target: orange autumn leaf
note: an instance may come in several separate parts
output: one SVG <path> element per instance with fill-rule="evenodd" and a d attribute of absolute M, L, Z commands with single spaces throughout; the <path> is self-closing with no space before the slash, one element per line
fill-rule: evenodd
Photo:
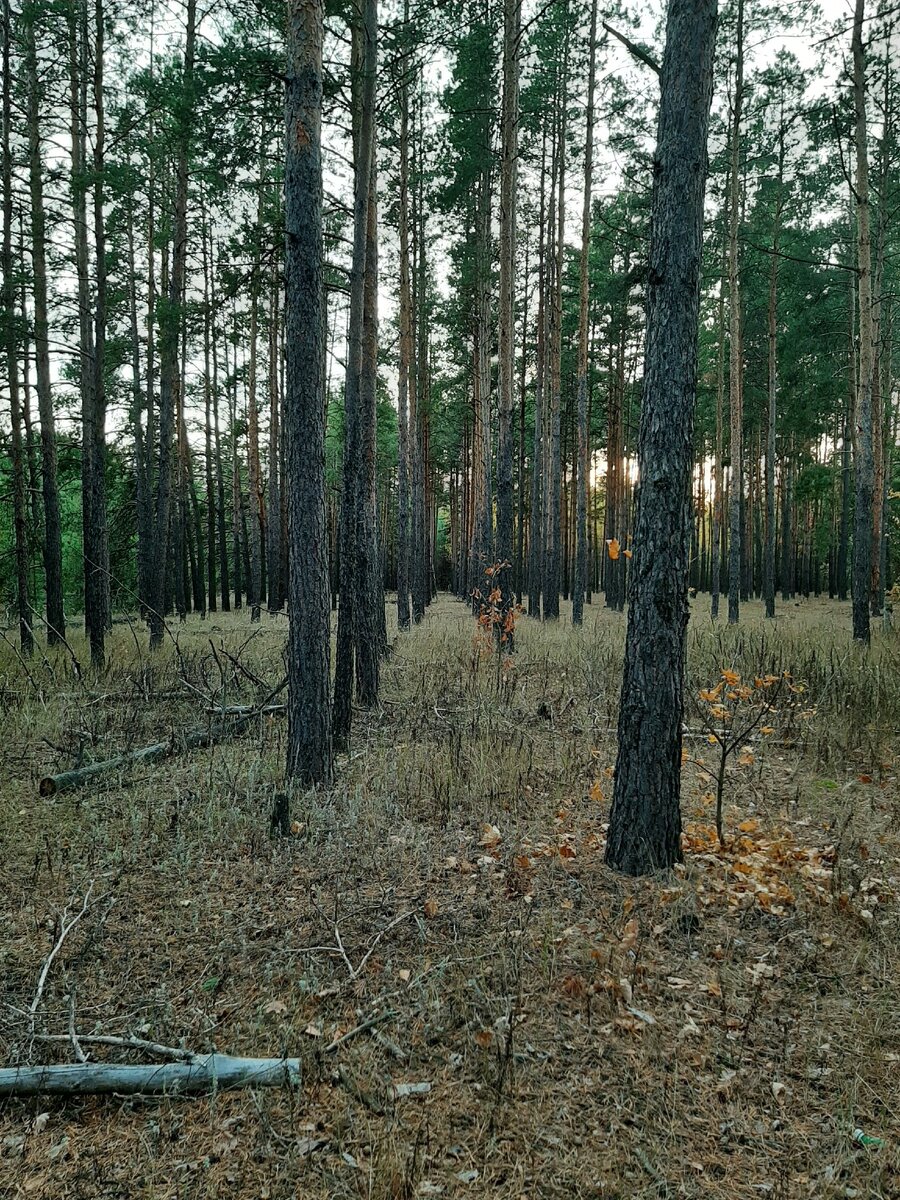
<path fill-rule="evenodd" d="M 628 559 L 632 559 L 632 551 L 626 548 L 623 552 L 624 556 Z"/>
<path fill-rule="evenodd" d="M 601 803 L 604 798 L 602 789 L 599 780 L 595 780 L 590 789 L 589 794 L 591 800 L 597 803 Z"/>
<path fill-rule="evenodd" d="M 722 671 L 722 678 L 728 686 L 733 687 L 740 683 L 740 674 L 730 669 L 726 669 Z"/>

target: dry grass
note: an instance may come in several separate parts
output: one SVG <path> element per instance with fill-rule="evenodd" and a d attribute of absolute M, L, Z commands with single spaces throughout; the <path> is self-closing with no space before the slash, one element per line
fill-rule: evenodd
<path fill-rule="evenodd" d="M 281 676 L 285 621 L 264 619 L 255 633 L 239 615 L 189 622 L 152 663 L 129 625 L 117 627 L 107 674 L 76 682 L 68 655 L 33 664 L 29 679 L 9 650 L 0 650 L 0 871 L 0 1040 L 5 1060 L 68 1058 L 68 1045 L 30 1044 L 24 1017 L 64 906 L 95 881 L 91 909 L 51 974 L 37 1020 L 39 1032 L 65 1033 L 73 994 L 79 1029 L 237 1053 L 299 1055 L 306 1065 L 303 1089 L 184 1099 L 0 1102 L 0 1195 L 58 1198 L 408 1198 L 428 1196 L 554 1197 L 900 1197 L 900 977 L 898 973 L 898 792 L 894 761 L 900 718 L 900 651 L 893 635 L 879 633 L 868 656 L 849 645 L 847 607 L 820 603 L 789 606 L 773 628 L 751 604 L 739 630 L 710 626 L 702 598 L 691 623 L 691 690 L 714 682 L 725 665 L 747 674 L 788 669 L 808 686 L 777 718 L 776 733 L 754 745 L 755 762 L 729 771 L 727 824 L 735 840 L 724 854 L 709 841 L 708 783 L 699 767 L 685 764 L 685 814 L 690 833 L 686 867 L 668 879 L 631 881 L 608 872 L 602 863 L 624 620 L 594 605 L 581 632 L 521 622 L 514 665 L 500 672 L 473 644 L 473 622 L 462 606 L 442 598 L 385 665 L 383 708 L 360 718 L 333 792 L 292 798 L 299 833 L 285 843 L 269 840 L 268 813 L 284 756 L 284 721 L 273 716 L 241 740 L 98 782 L 81 793 L 37 799 L 40 775 L 154 741 L 203 720 L 201 693 L 248 703 Z M 385 1022 L 323 1056 L 326 1042 L 378 1012 Z M 391 1099 L 390 1083 L 428 1081 L 427 1095 Z M 853 1147 L 855 1126 L 887 1140 L 880 1150 Z M 710 750 L 693 715 L 689 716 L 691 758 Z"/>

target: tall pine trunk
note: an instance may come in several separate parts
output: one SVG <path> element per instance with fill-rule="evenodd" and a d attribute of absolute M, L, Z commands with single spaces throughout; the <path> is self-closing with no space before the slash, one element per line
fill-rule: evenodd
<path fill-rule="evenodd" d="M 763 594 L 766 618 L 775 618 L 775 578 L 776 518 L 775 474 L 777 399 L 777 316 L 778 254 L 783 198 L 783 177 L 785 157 L 785 134 L 783 103 L 779 131 L 778 167 L 776 205 L 773 226 L 767 325 L 768 351 L 768 401 L 765 466 L 765 542 L 763 572 Z"/>
<path fill-rule="evenodd" d="M 287 467 L 285 485 L 288 501 L 289 553 L 288 730 L 287 773 L 300 786 L 329 783 L 332 771 L 330 691 L 330 608 L 326 532 L 325 477 L 325 355 L 327 324 L 323 271 L 321 138 L 323 9 L 321 0 L 288 0 L 285 118 L 285 327 L 286 375 L 284 421 Z"/>
<path fill-rule="evenodd" d="M 400 109 L 399 154 L 399 203 L 398 222 L 399 244 L 399 352 L 398 375 L 398 481 L 397 504 L 397 586 L 398 628 L 402 631 L 410 628 L 410 496 L 409 401 L 410 372 L 412 360 L 412 302 L 410 272 L 409 226 L 409 91 L 408 74 L 411 69 L 411 56 L 407 50 L 400 61 L 399 105 Z M 409 22 L 409 0 L 404 1 L 404 24 Z"/>
<path fill-rule="evenodd" d="M 19 377 L 15 273 L 12 245 L 13 205 L 13 181 L 11 155 L 12 111 L 11 43 L 12 35 L 10 0 L 4 0 L 2 62 L 3 70 L 2 117 L 3 168 L 2 291 L 6 359 L 11 421 L 11 446 L 13 477 L 13 522 L 16 588 L 16 606 L 19 620 L 21 652 L 24 658 L 32 657 L 34 646 L 28 581 L 29 561 L 27 522 L 27 493 L 22 410 Z"/>
<path fill-rule="evenodd" d="M 36 13 L 32 10 L 22 16 L 27 90 L 27 112 L 30 198 L 31 204 L 31 244 L 33 272 L 34 340 L 41 450 L 41 485 L 44 515 L 44 537 L 43 556 L 45 579 L 47 635 L 48 646 L 56 644 L 66 635 L 62 582 L 62 539 L 57 469 L 56 435 L 51 383 L 49 335 L 46 235 L 40 112 L 43 94 L 38 72 L 35 29 Z"/>
<path fill-rule="evenodd" d="M 154 560 L 151 578 L 152 602 L 148 610 L 151 649 L 161 645 L 164 633 L 164 616 L 166 609 L 166 578 L 170 563 L 170 528 L 172 512 L 173 452 L 177 435 L 176 421 L 181 385 L 179 350 L 188 242 L 188 225 L 187 218 L 189 153 L 192 127 L 193 83 L 196 31 L 196 0 L 187 0 L 187 24 L 181 86 L 183 100 L 176 131 L 176 161 L 175 204 L 172 239 L 172 259 L 165 312 L 160 322 L 159 341 L 160 386 L 158 435 L 159 441 L 155 507 L 155 533 Z M 177 559 L 172 564 L 177 574 L 182 567 Z M 173 549 L 177 554 L 181 550 L 176 544 Z"/>
<path fill-rule="evenodd" d="M 870 638 L 869 606 L 871 573 L 874 487 L 874 462 L 872 405 L 875 356 L 871 263 L 871 231 L 866 104 L 866 61 L 863 43 L 864 0 L 856 0 L 852 40 L 856 170 L 855 181 L 857 236 L 857 279 L 859 318 L 859 368 L 854 425 L 856 435 L 854 451 L 855 465 L 855 500 L 852 586 L 853 590 L 853 638 L 868 645 Z"/>
<path fill-rule="evenodd" d="M 573 624 L 580 625 L 583 619 L 583 608 L 586 585 L 587 553 L 587 502 L 589 458 L 588 396 L 589 336 L 589 266 L 594 120 L 597 0 L 592 0 L 590 30 L 588 91 L 580 269 L 579 334 L 577 390 L 577 413 L 576 486 L 577 490 L 576 511 L 576 543 L 572 617 Z"/>
<path fill-rule="evenodd" d="M 743 101 L 744 35 L 744 0 L 737 0 L 737 39 L 730 139 L 729 221 L 728 266 L 729 288 L 729 347 L 730 449 L 731 479 L 729 525 L 728 618 L 730 625 L 739 621 L 743 560 L 743 390 L 742 323 L 739 271 L 739 241 L 741 214 L 741 121 Z"/>
<path fill-rule="evenodd" d="M 521 0 L 504 0 L 503 83 L 501 125 L 501 145 L 499 327 L 499 425 L 497 471 L 497 539 L 496 556 L 501 568 L 495 582 L 501 593 L 501 612 L 505 628 L 498 628 L 498 637 L 511 649 L 512 627 L 506 616 L 514 604 L 513 551 L 513 419 L 516 383 L 515 366 L 515 293 L 518 157 L 519 78 L 519 55 L 521 12 Z"/>
<path fill-rule="evenodd" d="M 638 492 L 624 668 L 618 727 L 618 750 L 606 858 L 608 865 L 632 875 L 669 867 L 682 858 L 680 796 L 685 649 L 688 614 L 687 591 L 690 545 L 691 480 L 704 200 L 716 17 L 715 0 L 669 0 L 654 176 L 648 280 L 643 400 L 638 449 Z"/>

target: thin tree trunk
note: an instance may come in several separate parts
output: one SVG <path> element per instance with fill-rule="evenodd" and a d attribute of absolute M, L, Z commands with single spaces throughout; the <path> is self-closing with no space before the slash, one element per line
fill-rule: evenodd
<path fill-rule="evenodd" d="M 204 403 L 204 460 L 207 552 L 206 564 L 207 570 L 206 584 L 208 609 L 211 613 L 217 611 L 216 544 L 216 508 L 214 484 L 212 415 L 212 369 L 211 328 L 212 316 L 209 285 L 210 269 L 208 249 L 206 211 L 201 207 L 201 228 L 203 291 L 203 343 L 204 365 L 203 383 Z"/>
<path fill-rule="evenodd" d="M 871 266 L 870 210 L 866 104 L 866 61 L 863 43 L 864 0 L 856 0 L 852 42 L 855 121 L 857 249 L 859 324 L 859 371 L 855 418 L 855 495 L 853 569 L 853 638 L 867 644 L 870 638 L 869 606 L 871 573 L 874 484 L 874 465 L 872 403 L 875 356 Z"/>
<path fill-rule="evenodd" d="M 34 648 L 28 581 L 29 563 L 25 459 L 19 379 L 15 274 L 12 246 L 13 205 L 13 185 L 11 151 L 12 120 L 11 109 L 13 83 L 10 69 L 12 29 L 10 0 L 4 0 L 2 60 L 3 70 L 2 114 L 3 166 L 2 295 L 5 323 L 5 344 L 11 423 L 11 444 L 13 475 L 13 520 L 15 555 L 16 601 L 20 632 L 20 646 L 23 657 L 31 658 Z"/>
<path fill-rule="evenodd" d="M 90 641 L 92 663 L 101 668 L 105 658 L 105 624 L 103 620 L 99 576 L 102 570 L 101 553 L 93 538 L 97 525 L 94 513 L 96 494 L 94 483 L 97 474 L 95 422 L 96 418 L 93 330 L 89 275 L 87 208 L 86 122 L 87 118 L 87 17 L 86 0 L 79 0 L 70 6 L 68 14 L 69 68 L 69 97 L 72 147 L 70 181 L 79 320 L 79 378 L 82 406 L 82 511 L 85 625 Z"/>
<path fill-rule="evenodd" d="M 250 327 L 249 332 L 249 365 L 247 387 L 247 439 L 249 502 L 249 517 L 250 583 L 248 601 L 251 611 L 251 622 L 260 621 L 262 592 L 261 545 L 264 517 L 260 462 L 257 372 L 258 368 L 259 284 L 259 263 L 257 259 L 252 266 Z M 257 216 L 257 229 L 261 228 L 261 210 Z"/>
<path fill-rule="evenodd" d="M 351 729 L 358 611 L 360 583 L 360 539 L 365 535 L 359 524 L 365 501 L 361 494 L 364 485 L 361 404 L 364 340 L 369 204 L 374 146 L 375 27 L 370 25 L 370 8 L 375 0 L 364 0 L 364 9 L 353 30 L 354 235 L 351 274 L 347 358 L 344 399 L 345 407 L 345 433 L 340 525 L 340 572 L 336 666 L 334 684 L 333 733 L 337 746 L 345 746 Z"/>
<path fill-rule="evenodd" d="M 411 55 L 407 49 L 400 62 L 399 106 L 400 110 L 399 160 L 399 205 L 398 222 L 399 244 L 399 325 L 398 405 L 397 595 L 398 613 L 398 627 L 402 632 L 410 628 L 410 508 L 409 391 L 412 356 L 412 302 L 410 272 L 409 227 L 409 91 L 408 75 L 411 68 Z M 404 1 L 404 26 L 409 23 L 409 0 Z"/>
<path fill-rule="evenodd" d="M 544 590 L 544 619 L 558 620 L 560 595 L 561 477 L 561 374 L 565 219 L 566 211 L 565 198 L 569 40 L 567 2 L 564 6 L 566 16 L 561 73 L 558 82 L 558 101 L 561 107 L 558 134 L 558 188 L 556 212 L 557 223 L 555 243 L 554 284 L 551 308 L 549 438 L 549 469 L 547 473 L 545 567 Z"/>
<path fill-rule="evenodd" d="M 269 400 L 268 497 L 267 524 L 267 596 L 269 613 L 274 614 L 283 608 L 281 548 L 282 541 L 281 520 L 281 493 L 280 456 L 281 434 L 281 396 L 279 366 L 281 350 L 279 338 L 280 318 L 279 310 L 280 264 L 277 258 L 273 261 L 271 281 L 268 380 Z"/>
<path fill-rule="evenodd" d="M 497 468 L 497 542 L 496 553 L 499 570 L 495 582 L 501 593 L 500 605 L 503 624 L 497 631 L 499 640 L 512 650 L 513 626 L 506 618 L 514 603 L 513 554 L 513 417 L 515 402 L 515 294 L 518 158 L 519 83 L 519 57 L 521 14 L 521 0 L 504 0 L 503 81 L 501 124 L 501 146 L 499 328 L 499 426 Z"/>
<path fill-rule="evenodd" d="M 155 512 L 155 534 L 154 561 L 151 579 L 153 601 L 148 613 L 151 649 L 161 645 L 164 633 L 165 583 L 169 558 L 173 471 L 172 454 L 177 431 L 175 422 L 179 404 L 180 389 L 179 348 L 188 243 L 188 227 L 187 220 L 189 151 L 192 131 L 192 96 L 196 32 L 196 0 L 187 0 L 185 49 L 181 83 L 183 103 L 176 133 L 176 179 L 171 268 L 165 316 L 160 322 L 159 343 L 160 378 L 159 419 L 159 444 Z"/>
<path fill-rule="evenodd" d="M 33 276 L 34 328 L 35 357 L 41 448 L 41 475 L 44 521 L 43 559 L 45 578 L 47 635 L 47 645 L 55 645 L 66 636 L 62 581 L 62 540 L 57 467 L 56 435 L 50 372 L 46 235 L 40 113 L 43 95 L 38 73 L 35 29 L 36 13 L 33 9 L 22 16 L 26 70 L 30 201 L 31 205 L 31 244 Z"/>
<path fill-rule="evenodd" d="M 90 556 L 97 564 L 94 585 L 98 614 L 104 633 L 112 628 L 110 597 L 110 567 L 107 517 L 105 424 L 106 420 L 106 395 L 105 372 L 106 362 L 107 286 L 106 239 L 104 207 L 105 140 L 104 70 L 104 23 L 103 0 L 95 0 L 94 13 L 95 21 L 93 91 L 95 117 L 93 136 L 93 206 L 95 253 L 94 340 L 93 364 L 94 384 L 92 399 L 93 411 L 90 428 L 94 443 L 91 459 L 91 487 L 92 493 L 90 538 L 86 539 L 92 548 Z M 84 33 L 84 53 L 88 53 L 88 34 Z"/>
<path fill-rule="evenodd" d="M 546 279 L 547 275 L 545 247 L 546 193 L 546 123 L 543 132 L 540 183 L 538 249 L 538 296 L 536 342 L 536 368 L 534 414 L 528 572 L 528 615 L 540 620 L 543 582 L 544 476 L 544 398 L 546 370 Z"/>
<path fill-rule="evenodd" d="M 768 340 L 768 402 L 765 480 L 766 485 L 765 512 L 765 548 L 763 570 L 763 591 L 766 618 L 775 618 L 775 557 L 776 523 L 775 470 L 777 399 L 777 318 L 778 252 L 783 200 L 783 176 L 785 156 L 785 134 L 783 103 L 778 135 L 779 141 L 776 208 L 773 222 L 772 251 L 770 270 L 767 330 Z"/>
<path fill-rule="evenodd" d="M 579 333 L 577 392 L 577 416 L 578 422 L 576 460 L 577 493 L 575 570 L 572 618 L 575 625 L 582 624 L 587 562 L 587 499 L 589 455 L 588 398 L 589 334 L 589 263 L 593 154 L 597 9 L 597 0 L 592 0 L 590 34 L 588 91 L 580 272 Z"/>
<path fill-rule="evenodd" d="M 744 542 L 742 525 L 743 493 L 743 390 L 742 323 L 739 271 L 739 244 L 741 209 L 741 121 L 743 101 L 744 35 L 744 0 L 737 0 L 737 38 L 730 141 L 729 228 L 728 272 L 729 278 L 729 327 L 730 457 L 731 469 L 728 622 L 734 625 L 739 619 Z"/>

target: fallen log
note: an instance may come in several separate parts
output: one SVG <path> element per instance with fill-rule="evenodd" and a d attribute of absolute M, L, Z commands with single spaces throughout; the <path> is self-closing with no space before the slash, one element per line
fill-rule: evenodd
<path fill-rule="evenodd" d="M 218 716 L 242 716 L 252 714 L 268 715 L 284 713 L 287 709 L 286 704 L 270 704 L 260 708 L 250 705 L 239 705 L 235 704 L 222 707 L 213 705 L 207 707 L 206 712 L 211 715 Z"/>
<path fill-rule="evenodd" d="M 0 1069 L 0 1097 L 20 1097 L 37 1095 L 158 1094 L 193 1093 L 244 1087 L 298 1086 L 301 1078 L 300 1060 L 233 1057 L 221 1054 L 197 1055 L 192 1061 L 134 1065 L 90 1062 L 86 1063 L 25 1066 Z"/>
<path fill-rule="evenodd" d="M 161 742 L 100 762 L 42 778 L 39 784 L 39 794 L 43 797 L 50 797 L 60 792 L 81 787 L 95 777 L 126 767 L 153 761 L 184 751 L 206 747 L 236 735 L 249 725 L 253 719 L 271 710 L 273 700 L 288 686 L 286 676 L 261 704 L 249 710 L 232 723 L 199 728 L 165 742 Z"/>

